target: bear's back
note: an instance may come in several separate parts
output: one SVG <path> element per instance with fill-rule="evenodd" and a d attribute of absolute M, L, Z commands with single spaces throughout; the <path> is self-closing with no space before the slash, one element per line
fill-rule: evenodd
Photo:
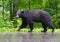
<path fill-rule="evenodd" d="M 41 10 L 25 10 L 25 12 L 32 14 L 50 14 L 48 12 Z"/>

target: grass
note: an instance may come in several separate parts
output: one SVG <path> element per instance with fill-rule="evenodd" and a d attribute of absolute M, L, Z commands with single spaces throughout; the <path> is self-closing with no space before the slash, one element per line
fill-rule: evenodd
<path fill-rule="evenodd" d="M 17 29 L 19 28 L 0 28 L 0 32 L 18 32 Z M 33 28 L 33 32 L 41 32 L 41 30 L 44 30 L 42 28 L 38 29 L 39 28 L 35 28 L 34 30 Z M 26 28 L 23 29 L 21 29 L 20 32 L 28 32 L 30 30 Z M 56 33 L 60 33 L 60 29 L 55 29 L 54 33 L 55 32 Z M 47 32 L 51 32 L 53 30 L 49 29 L 48 30 Z"/>

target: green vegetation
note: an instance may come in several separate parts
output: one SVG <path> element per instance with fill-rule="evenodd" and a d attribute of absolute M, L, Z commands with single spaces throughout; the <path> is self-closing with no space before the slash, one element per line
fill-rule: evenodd
<path fill-rule="evenodd" d="M 14 18 L 16 14 L 16 11 L 19 10 L 26 10 L 31 9 L 29 10 L 34 10 L 38 9 L 47 11 L 48 12 L 49 12 L 52 17 L 52 23 L 54 24 L 55 28 L 59 28 L 58 25 L 58 24 L 60 21 L 60 0 L 0 0 L 0 31 L 3 32 L 18 32 L 16 31 L 19 26 L 20 26 L 22 22 L 21 19 L 18 19 Z M 36 30 L 36 32 L 40 32 L 42 28 L 43 28 L 41 23 L 35 23 L 34 27 L 34 31 L 33 29 L 34 33 Z M 29 25 L 28 27 L 27 25 L 26 30 L 24 29 L 20 31 L 25 31 L 23 32 L 28 31 Z M 55 30 L 55 32 L 60 31 L 59 29 L 57 30 Z M 50 29 L 49 30 L 50 32 Z"/>
<path fill-rule="evenodd" d="M 18 28 L 0 28 L 0 32 L 18 32 L 17 29 Z M 40 28 L 37 28 L 33 30 L 33 32 L 37 32 L 41 33 L 41 30 L 44 30 L 42 28 L 38 29 Z M 21 29 L 20 32 L 28 32 L 29 29 L 25 28 L 23 29 Z M 60 29 L 55 29 L 54 33 L 60 33 Z M 50 29 L 49 28 L 47 32 L 51 33 L 52 30 Z"/>

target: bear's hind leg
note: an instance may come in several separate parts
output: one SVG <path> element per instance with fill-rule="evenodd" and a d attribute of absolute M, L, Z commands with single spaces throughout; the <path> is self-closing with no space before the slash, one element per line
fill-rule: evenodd
<path fill-rule="evenodd" d="M 42 24 L 42 25 L 44 29 L 44 30 L 40 32 L 47 32 L 47 25 L 43 23 Z"/>
<path fill-rule="evenodd" d="M 54 32 L 54 27 L 51 22 L 50 24 L 49 22 L 48 26 L 52 29 L 52 32 Z"/>

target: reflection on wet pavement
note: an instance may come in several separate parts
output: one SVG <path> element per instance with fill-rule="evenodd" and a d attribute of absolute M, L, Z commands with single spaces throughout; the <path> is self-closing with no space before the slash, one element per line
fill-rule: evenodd
<path fill-rule="evenodd" d="M 0 33 L 0 42 L 60 42 L 60 34 L 58 33 L 22 33 L 18 32 L 14 33 L 16 32 L 12 33 L 4 32 L 6 33 Z"/>

